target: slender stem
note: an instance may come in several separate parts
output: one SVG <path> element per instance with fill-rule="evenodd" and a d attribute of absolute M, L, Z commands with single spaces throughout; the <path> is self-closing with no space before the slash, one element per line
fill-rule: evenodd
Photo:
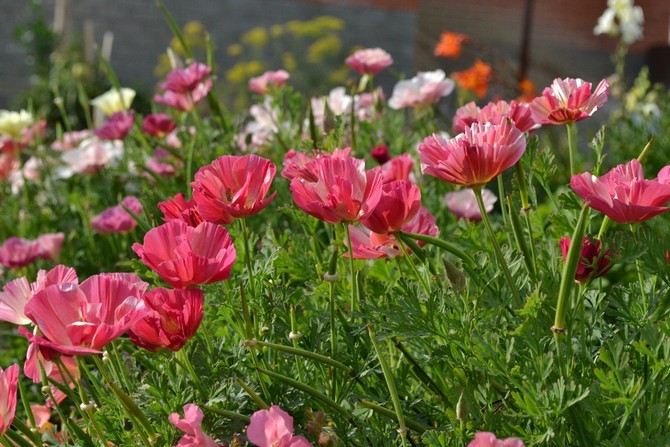
<path fill-rule="evenodd" d="M 249 284 L 251 291 L 252 296 L 256 297 L 256 292 L 255 287 L 252 264 L 252 254 L 250 249 L 249 240 L 249 232 L 244 218 L 239 219 L 241 229 L 243 236 L 244 245 L 245 253 L 245 262 L 249 279 Z"/>
<path fill-rule="evenodd" d="M 482 196 L 482 187 L 475 187 L 473 189 L 480 211 L 484 225 L 494 248 L 494 251 L 512 294 L 515 302 L 516 307 L 521 307 L 522 303 L 518 290 L 510 272 L 503 254 L 497 240 L 486 211 Z"/>
<path fill-rule="evenodd" d="M 340 362 L 326 356 L 310 351 L 305 350 L 301 348 L 283 345 L 257 340 L 249 340 L 245 343 L 247 346 L 256 345 L 268 348 L 298 356 L 304 357 L 341 370 L 351 374 L 352 369 Z"/>
<path fill-rule="evenodd" d="M 499 175 L 497 179 L 498 183 L 498 187 L 499 197 L 500 197 L 502 201 L 504 197 L 506 197 L 505 193 L 503 177 L 502 175 Z M 503 220 L 504 225 L 507 225 L 508 220 L 506 207 L 502 206 L 501 208 Z M 517 165 L 519 164 L 518 162 Z"/>
<path fill-rule="evenodd" d="M 243 285 L 240 286 L 240 291 L 242 310 L 243 317 L 245 325 L 245 329 L 247 340 L 253 339 L 253 335 L 252 324 L 247 302 L 246 298 L 246 294 Z M 258 371 L 259 364 L 253 344 L 250 348 L 251 356 L 254 366 Z M 263 377 L 257 372 L 260 386 L 264 394 L 267 396 L 269 395 L 267 391 Z"/>
<path fill-rule="evenodd" d="M 567 123 L 566 126 L 568 142 L 569 157 L 570 167 L 570 171 L 571 177 L 575 175 L 577 170 L 576 167 L 576 162 L 575 157 L 576 157 L 574 145 L 574 123 Z"/>
<path fill-rule="evenodd" d="M 351 288 L 351 305 L 352 321 L 353 319 L 353 315 L 355 311 L 358 298 L 357 297 L 357 288 L 356 279 L 355 268 L 352 245 L 350 232 L 348 223 L 343 223 L 347 240 L 347 244 L 349 259 L 350 274 Z"/>
<path fill-rule="evenodd" d="M 609 217 L 605 216 L 601 224 L 597 237 L 598 240 L 602 240 L 602 237 L 606 231 L 609 225 L 610 221 L 611 221 Z"/>
<path fill-rule="evenodd" d="M 234 377 L 234 379 L 254 401 L 258 406 L 259 408 L 264 409 L 268 409 L 270 408 L 254 390 L 248 385 L 238 377 Z"/>
<path fill-rule="evenodd" d="M 323 277 L 329 284 L 329 308 L 330 330 L 330 337 L 331 355 L 334 359 L 337 355 L 337 331 L 335 314 L 336 310 L 335 299 L 335 283 L 339 278 L 337 274 L 338 247 L 334 246 L 333 252 L 330 259 L 328 273 Z M 337 373 L 334 367 L 331 366 L 331 381 L 332 385 L 331 389 L 333 398 L 336 398 L 337 388 Z"/>
<path fill-rule="evenodd" d="M 513 200 L 511 196 L 507 196 L 506 200 L 513 231 L 516 243 L 523 256 L 524 262 L 528 271 L 529 276 L 534 283 L 535 280 L 535 274 L 533 262 L 530 252 L 526 244 L 518 214 L 514 209 Z M 504 204 L 502 208 L 506 208 Z"/>
<path fill-rule="evenodd" d="M 207 400 L 207 395 L 202 387 L 199 377 L 196 373 L 189 356 L 182 347 L 175 355 L 177 362 L 185 368 L 191 377 L 193 383 L 201 398 L 205 401 Z"/>
<path fill-rule="evenodd" d="M 519 186 L 519 190 L 522 207 L 521 212 L 524 216 L 528 232 L 529 240 L 530 254 L 532 262 L 531 264 L 533 269 L 533 275 L 537 274 L 536 257 L 534 245 L 532 226 L 530 219 L 530 212 L 532 209 L 529 198 L 527 180 L 522 163 L 517 163 L 515 166 L 515 173 L 517 177 L 517 182 Z"/>
<path fill-rule="evenodd" d="M 639 258 L 635 258 L 635 263 L 639 285 L 640 285 L 640 290 L 642 298 L 646 308 L 648 308 L 649 304 L 648 298 L 645 289 L 644 282 L 644 278 L 641 266 L 641 262 Z M 632 233 L 635 240 L 637 240 L 637 234 L 636 229 L 638 228 L 631 223 L 630 228 Z"/>
<path fill-rule="evenodd" d="M 398 238 L 398 241 L 404 258 L 410 265 L 415 275 L 421 284 L 422 288 L 423 288 L 427 295 L 431 296 L 431 290 L 429 285 L 426 281 L 424 277 L 418 270 L 415 264 L 409 255 L 410 255 L 405 243 L 402 239 Z"/>
<path fill-rule="evenodd" d="M 477 265 L 473 259 L 469 255 L 459 248 L 448 242 L 438 238 L 428 235 L 401 231 L 397 234 L 403 239 L 408 238 L 425 242 L 443 249 L 453 254 L 464 261 L 468 268 L 472 269 L 476 269 Z"/>

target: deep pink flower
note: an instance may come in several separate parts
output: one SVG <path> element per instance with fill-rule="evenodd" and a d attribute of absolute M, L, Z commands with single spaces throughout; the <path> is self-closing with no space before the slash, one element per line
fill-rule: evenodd
<path fill-rule="evenodd" d="M 144 283 L 135 275 L 128 274 L 123 276 L 136 278 L 131 281 L 109 274 L 98 274 L 90 277 L 79 285 L 71 283 L 52 285 L 48 286 L 34 294 L 25 308 L 25 314 L 39 329 L 39 334 L 33 334 L 22 326 L 18 331 L 31 342 L 67 355 L 76 355 L 99 354 L 106 344 L 124 333 L 134 323 L 145 316 L 147 311 L 141 297 L 148 284 Z"/>
<path fill-rule="evenodd" d="M 420 72 L 413 79 L 399 81 L 395 86 L 391 97 L 388 102 L 389 106 L 394 109 L 398 109 L 408 107 L 416 107 L 429 105 L 438 102 L 440 98 L 449 94 L 454 90 L 454 81 L 446 77 L 444 70 L 436 70 L 431 72 Z"/>
<path fill-rule="evenodd" d="M 354 54 L 346 58 L 345 63 L 354 70 L 360 74 L 365 74 L 374 75 L 392 65 L 393 61 L 391 55 L 381 48 L 369 48 L 356 51 Z"/>
<path fill-rule="evenodd" d="M 108 118 L 102 126 L 93 131 L 94 135 L 103 140 L 124 140 L 132 128 L 134 121 L 134 111 L 123 111 L 123 110 L 115 113 Z"/>
<path fill-rule="evenodd" d="M 160 138 L 164 137 L 174 130 L 176 126 L 170 115 L 162 113 L 151 114 L 144 117 L 142 127 L 142 131 L 152 136 Z"/>
<path fill-rule="evenodd" d="M 352 157 L 341 158 L 329 157 L 316 158 L 304 168 L 314 174 L 316 180 L 312 181 L 297 177 L 292 178 L 290 188 L 295 202 L 302 210 L 315 217 L 329 223 L 348 222 L 354 222 L 366 217 L 370 214 L 379 201 L 381 194 L 381 187 L 383 176 L 379 167 L 366 171 L 364 160 L 356 159 Z"/>
<path fill-rule="evenodd" d="M 371 149 L 370 155 L 381 165 L 382 165 L 391 159 L 391 157 L 387 146 L 383 144 Z"/>
<path fill-rule="evenodd" d="M 383 176 L 383 182 L 386 183 L 396 180 L 408 180 L 413 181 L 414 177 L 412 172 L 414 165 L 414 158 L 409 154 L 405 153 L 393 158 L 382 164 L 381 168 Z"/>
<path fill-rule="evenodd" d="M 4 435 L 9 429 L 13 421 L 15 414 L 17 399 L 18 377 L 18 364 L 14 364 L 3 371 L 0 367 L 0 435 Z"/>
<path fill-rule="evenodd" d="M 463 218 L 472 221 L 481 221 L 482 217 L 476 200 L 475 193 L 472 189 L 464 189 L 459 191 L 450 192 L 445 195 L 445 201 L 449 210 L 458 218 Z M 489 213 L 492 209 L 498 198 L 488 189 L 482 189 L 482 196 L 486 211 Z"/>
<path fill-rule="evenodd" d="M 190 338 L 194 336 L 202 320 L 204 295 L 200 289 L 174 289 L 156 288 L 144 294 L 143 299 L 150 313 L 141 320 L 132 325 L 128 331 L 129 339 L 137 345 L 151 351 L 156 351 L 161 348 L 165 348 L 175 351 L 180 350 Z"/>
<path fill-rule="evenodd" d="M 493 433 L 485 432 L 477 432 L 475 436 L 474 440 L 469 443 L 467 447 L 525 447 L 522 441 L 516 438 L 509 438 L 502 440 L 497 439 Z"/>
<path fill-rule="evenodd" d="M 269 160 L 254 154 L 242 156 L 226 155 L 201 168 L 197 171 L 191 184 L 193 188 L 193 197 L 198 209 L 205 220 L 216 223 L 225 224 L 231 223 L 234 218 L 241 218 L 257 214 L 266 207 L 274 199 L 276 192 L 265 199 L 276 173 L 276 166 Z"/>
<path fill-rule="evenodd" d="M 609 85 L 606 80 L 602 80 L 592 93 L 592 84 L 581 79 L 568 78 L 564 79 L 557 78 L 553 81 L 551 86 L 544 89 L 541 96 L 534 99 L 531 103 L 531 109 L 533 118 L 537 123 L 557 125 L 579 121 L 590 116 L 607 102 L 609 91 Z"/>
<path fill-rule="evenodd" d="M 155 95 L 153 99 L 158 104 L 162 104 L 180 111 L 186 112 L 192 110 L 208 93 L 212 86 L 212 80 L 207 80 L 198 86 L 194 91 L 187 93 L 177 93 L 170 91 L 166 91 L 161 95 Z"/>
<path fill-rule="evenodd" d="M 407 180 L 397 180 L 381 185 L 382 193 L 378 203 L 367 217 L 361 219 L 361 223 L 372 231 L 381 234 L 394 233 L 400 230 L 402 226 L 414 217 L 418 212 L 421 207 L 421 193 L 419 187 L 413 183 Z"/>
<path fill-rule="evenodd" d="M 197 405 L 193 404 L 188 404 L 183 407 L 184 411 L 184 419 L 180 418 L 178 413 L 171 413 L 168 420 L 178 429 L 185 433 L 178 443 L 175 447 L 218 447 L 218 445 L 214 440 L 204 433 L 201 426 L 204 415 Z"/>
<path fill-rule="evenodd" d="M 447 141 L 440 138 L 434 134 L 424 139 L 419 148 L 422 171 L 427 174 L 455 184 L 473 187 L 483 186 L 519 160 L 525 151 L 526 141 L 523 133 L 508 121 L 504 121 L 500 124 L 490 124 L 474 123 L 461 134 Z"/>
<path fill-rule="evenodd" d="M 38 245 L 33 241 L 27 239 L 16 237 L 11 237 L 3 242 L 3 243 L 0 247 L 0 264 L 8 268 L 17 268 L 26 266 L 31 264 L 38 258 L 40 253 Z"/>
<path fill-rule="evenodd" d="M 194 199 L 184 200 L 183 192 L 178 194 L 164 202 L 159 202 L 158 207 L 163 214 L 163 220 L 166 222 L 172 220 L 177 220 L 185 222 L 188 225 L 192 227 L 196 227 L 201 223 L 205 221 L 198 210 Z"/>
<path fill-rule="evenodd" d="M 488 122 L 499 124 L 502 120 L 509 119 L 513 122 L 516 127 L 523 132 L 529 132 L 541 128 L 540 124 L 535 122 L 532 115 L 529 103 L 523 102 L 519 102 L 514 100 L 509 103 L 502 100 L 495 102 L 491 102 L 482 108 L 478 117 L 478 121 L 483 123 Z"/>
<path fill-rule="evenodd" d="M 580 257 L 575 276 L 575 281 L 579 284 L 586 284 L 591 280 L 604 275 L 610 270 L 612 266 L 611 262 L 612 256 L 609 249 L 603 252 L 602 248 L 601 241 L 596 239 L 593 242 L 587 235 L 583 240 Z M 566 260 L 571 241 L 570 237 L 563 237 L 560 241 L 560 245 L 564 261 Z"/>
<path fill-rule="evenodd" d="M 146 161 L 145 166 L 148 170 L 161 177 L 170 177 L 176 175 L 176 170 L 175 165 L 181 166 L 181 162 L 164 149 L 160 147 L 156 148 L 152 157 Z"/>
<path fill-rule="evenodd" d="M 91 220 L 91 227 L 96 231 L 103 234 L 116 233 L 126 233 L 132 231 L 137 225 L 137 221 L 124 209 L 127 208 L 137 215 L 142 214 L 142 206 L 139 200 L 133 196 L 128 196 L 123 199 L 121 204 L 108 208 L 101 213 L 95 216 Z"/>
<path fill-rule="evenodd" d="M 638 223 L 649 219 L 670 209 L 664 205 L 670 201 L 670 164 L 660 171 L 657 179 L 645 180 L 642 166 L 636 158 L 624 165 L 619 165 L 604 175 L 598 178 L 587 172 L 572 177 L 570 184 L 575 193 L 584 199 L 590 207 L 606 215 L 613 220 L 619 223 Z"/>
<path fill-rule="evenodd" d="M 212 87 L 212 80 L 207 78 L 211 72 L 211 68 L 201 63 L 195 62 L 183 69 L 175 69 L 168 74 L 165 81 L 159 85 L 165 92 L 161 95 L 154 95 L 154 101 L 159 104 L 163 104 L 181 111 L 190 111 L 204 98 Z"/>
<path fill-rule="evenodd" d="M 20 161 L 15 157 L 13 153 L 0 153 L 0 181 L 1 181 L 10 177 L 10 175 L 20 168 Z"/>
<path fill-rule="evenodd" d="M 153 270 L 166 282 L 176 288 L 183 288 L 225 280 L 229 277 L 236 255 L 235 247 L 226 229 L 218 225 L 208 222 L 204 222 L 195 227 L 191 227 L 182 221 L 172 220 L 147 232 L 144 238 L 144 245 L 136 243 L 131 247 L 144 263 Z"/>
<path fill-rule="evenodd" d="M 289 180 L 298 177 L 302 178 L 308 181 L 317 181 L 317 173 L 310 170 L 310 162 L 317 158 L 330 157 L 339 158 L 343 159 L 348 158 L 352 148 L 348 147 L 343 149 L 336 148 L 333 153 L 326 153 L 316 150 L 311 154 L 301 152 L 297 152 L 292 149 L 287 152 L 284 156 L 283 163 L 283 169 L 280 175 Z"/>
<path fill-rule="evenodd" d="M 269 92 L 285 85 L 290 77 L 289 73 L 284 70 L 279 70 L 275 71 L 268 71 L 257 77 L 252 77 L 249 81 L 249 89 L 254 92 L 261 95 L 265 95 Z"/>
<path fill-rule="evenodd" d="M 260 410 L 252 414 L 246 432 L 248 440 L 259 447 L 311 447 L 312 445 L 307 439 L 302 436 L 293 436 L 293 418 L 279 407 L 273 404 L 268 410 Z"/>

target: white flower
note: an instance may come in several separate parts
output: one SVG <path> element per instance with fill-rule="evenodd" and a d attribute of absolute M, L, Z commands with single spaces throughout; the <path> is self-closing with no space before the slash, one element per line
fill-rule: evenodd
<path fill-rule="evenodd" d="M 56 175 L 60 178 L 66 178 L 70 177 L 74 174 L 93 173 L 108 165 L 116 162 L 121 156 L 124 150 L 122 141 L 118 140 L 110 141 L 103 141 L 93 137 L 82 142 L 78 148 L 66 152 L 61 155 L 61 160 L 68 165 L 57 170 Z"/>
<path fill-rule="evenodd" d="M 608 7 L 600 17 L 594 31 L 595 35 L 605 34 L 614 37 L 620 37 L 624 43 L 629 44 L 641 39 L 643 35 L 644 14 L 641 6 L 634 6 L 632 0 L 608 0 Z"/>
<path fill-rule="evenodd" d="M 104 115 L 109 116 L 119 111 L 128 110 L 136 94 L 135 90 L 128 88 L 120 88 L 120 95 L 118 89 L 112 88 L 112 89 L 95 98 L 90 101 L 91 105 L 100 110 Z"/>
<path fill-rule="evenodd" d="M 28 112 L 25 109 L 18 112 L 14 111 L 0 110 L 0 135 L 7 135 L 13 138 L 19 137 L 24 129 L 30 126 L 34 123 L 34 117 Z"/>
<path fill-rule="evenodd" d="M 335 116 L 339 116 L 346 113 L 350 112 L 351 108 L 352 101 L 352 97 L 346 94 L 344 87 L 336 87 L 329 93 L 328 100 L 328 105 L 330 109 Z"/>

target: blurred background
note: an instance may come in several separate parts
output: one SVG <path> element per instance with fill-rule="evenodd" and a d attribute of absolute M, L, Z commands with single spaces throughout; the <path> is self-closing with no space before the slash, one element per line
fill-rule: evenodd
<path fill-rule="evenodd" d="M 617 39 L 593 34 L 594 27 L 607 5 L 607 0 L 188 0 L 164 0 L 165 8 L 172 14 L 199 60 L 204 61 L 209 38 L 214 51 L 218 89 L 231 108 L 242 109 L 249 104 L 246 85 L 249 78 L 270 70 L 283 68 L 291 73 L 291 85 L 312 95 L 322 94 L 354 77 L 343 61 L 356 47 L 382 47 L 394 56 L 394 68 L 378 80 L 388 94 L 399 77 L 413 77 L 417 72 L 442 68 L 447 74 L 470 67 L 476 57 L 492 65 L 495 74 L 513 84 L 524 77 L 532 80 L 539 92 L 556 77 L 579 77 L 595 83 L 615 72 L 611 58 Z M 96 67 L 96 50 L 107 56 L 122 85 L 134 88 L 149 102 L 156 85 L 170 69 L 167 47 L 178 57 L 183 54 L 155 0 L 0 0 L 2 11 L 0 18 L 0 108 L 26 107 L 28 88 L 35 101 L 67 93 L 69 83 L 84 85 L 92 97 L 105 90 L 109 83 Z M 626 56 L 627 81 L 633 80 L 642 66 L 649 65 L 651 81 L 668 81 L 670 62 L 669 48 L 670 0 L 636 0 L 644 12 L 644 38 L 631 46 Z M 468 35 L 469 43 L 458 60 L 433 56 L 434 48 L 444 30 Z M 489 97 L 502 93 L 491 90 Z"/>

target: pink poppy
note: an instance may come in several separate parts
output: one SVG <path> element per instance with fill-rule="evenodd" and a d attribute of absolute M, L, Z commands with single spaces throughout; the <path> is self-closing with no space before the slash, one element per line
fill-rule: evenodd
<path fill-rule="evenodd" d="M 436 70 L 431 72 L 420 72 L 413 79 L 399 81 L 395 86 L 391 97 L 388 102 L 389 106 L 394 109 L 398 109 L 408 107 L 416 107 L 429 105 L 438 102 L 441 97 L 448 95 L 454 90 L 454 81 L 446 77 L 444 70 Z"/>
<path fill-rule="evenodd" d="M 361 223 L 375 233 L 383 234 L 394 233 L 400 230 L 402 226 L 414 217 L 418 212 L 421 207 L 421 193 L 419 187 L 413 183 L 407 180 L 397 180 L 381 185 L 382 193 L 378 203 L 367 217 L 361 219 Z"/>
<path fill-rule="evenodd" d="M 197 171 L 191 184 L 193 188 L 193 197 L 198 209 L 205 220 L 216 223 L 229 224 L 236 218 L 241 218 L 257 214 L 266 207 L 274 199 L 276 192 L 265 199 L 276 173 L 276 166 L 269 160 L 254 154 L 242 156 L 236 156 L 228 155 L 220 157 Z"/>
<path fill-rule="evenodd" d="M 51 410 L 47 406 L 36 404 L 31 404 L 30 408 L 33 418 L 35 422 L 35 427 L 39 433 L 43 433 L 50 427 L 54 425 L 49 422 L 51 416 Z"/>
<path fill-rule="evenodd" d="M 453 132 L 457 134 L 464 132 L 465 129 L 470 127 L 472 124 L 480 121 L 479 117 L 481 110 L 473 100 L 457 109 L 452 119 L 452 124 Z"/>
<path fill-rule="evenodd" d="M 57 170 L 57 176 L 61 178 L 68 178 L 75 174 L 92 174 L 97 172 L 106 166 L 114 163 L 123 155 L 124 147 L 122 141 L 116 140 L 110 141 L 106 141 L 95 138 L 85 140 L 75 149 L 70 150 L 61 154 L 61 160 L 68 165 Z"/>
<path fill-rule="evenodd" d="M 56 150 L 54 151 L 64 152 L 78 147 L 81 142 L 92 137 L 92 132 L 86 128 L 85 130 L 75 131 L 71 131 L 63 133 L 61 140 L 54 141 L 51 145 L 51 149 Z"/>
<path fill-rule="evenodd" d="M 176 125 L 169 114 L 159 113 L 157 114 L 151 114 L 144 117 L 142 127 L 142 131 L 154 137 L 163 138 L 175 129 Z"/>
<path fill-rule="evenodd" d="M 311 447 L 312 445 L 307 439 L 302 436 L 295 436 L 293 433 L 293 418 L 286 412 L 276 405 L 272 405 L 268 410 L 260 410 L 252 414 L 246 432 L 248 440 L 259 447 Z"/>
<path fill-rule="evenodd" d="M 0 367 L 0 435 L 4 435 L 9 429 L 13 421 L 15 414 L 17 399 L 18 377 L 18 364 L 13 364 L 4 371 Z"/>
<path fill-rule="evenodd" d="M 58 233 L 52 233 L 40 235 L 34 242 L 37 247 L 38 257 L 39 259 L 48 260 L 53 260 L 59 258 L 64 240 L 64 233 L 60 232 Z"/>
<path fill-rule="evenodd" d="M 208 94 L 213 84 L 212 80 L 207 78 L 211 72 L 211 68 L 203 64 L 195 62 L 183 69 L 175 69 L 168 74 L 165 81 L 159 85 L 165 92 L 161 95 L 154 95 L 154 101 L 159 104 L 163 104 L 181 111 L 190 111 Z"/>
<path fill-rule="evenodd" d="M 464 189 L 459 191 L 450 192 L 445 195 L 445 201 L 449 210 L 458 218 L 463 218 L 472 221 L 481 221 L 482 217 L 475 197 L 475 192 L 471 189 Z M 486 211 L 489 213 L 493 208 L 498 199 L 489 189 L 481 189 L 482 196 Z"/>
<path fill-rule="evenodd" d="M 185 200 L 183 193 L 178 193 L 177 195 L 167 200 L 167 201 L 158 203 L 158 207 L 163 214 L 163 219 L 166 223 L 171 220 L 177 220 L 185 222 L 188 225 L 192 227 L 196 227 L 204 221 L 193 199 Z"/>
<path fill-rule="evenodd" d="M 99 354 L 106 344 L 124 333 L 133 324 L 146 315 L 147 310 L 141 297 L 148 285 L 132 274 L 120 275 L 100 274 L 89 277 L 79 285 L 72 283 L 50 285 L 34 294 L 25 308 L 25 314 L 39 329 L 38 334 L 34 334 L 22 326 L 19 330 L 30 342 L 66 355 L 76 355 Z"/>
<path fill-rule="evenodd" d="M 351 148 L 348 147 L 343 149 L 336 148 L 333 153 L 326 153 L 316 150 L 311 154 L 301 152 L 297 152 L 292 149 L 287 152 L 284 156 L 283 163 L 283 169 L 280 175 L 289 180 L 298 177 L 302 178 L 308 181 L 317 181 L 317 173 L 309 170 L 308 167 L 310 162 L 317 158 L 330 157 L 339 158 L 343 159 L 348 158 Z"/>
<path fill-rule="evenodd" d="M 11 237 L 3 242 L 3 243 L 0 247 L 0 264 L 8 268 L 18 268 L 30 265 L 40 256 L 39 246 L 35 242 L 27 239 L 16 237 Z"/>
<path fill-rule="evenodd" d="M 345 63 L 355 71 L 362 75 L 365 74 L 374 75 L 387 68 L 394 62 L 391 55 L 381 48 L 369 48 L 356 51 L 354 54 L 346 58 Z"/>
<path fill-rule="evenodd" d="M 414 165 L 414 158 L 409 154 L 405 153 L 391 159 L 383 164 L 382 164 L 381 168 L 383 176 L 383 182 L 386 183 L 396 180 L 407 180 L 414 181 L 413 169 Z"/>
<path fill-rule="evenodd" d="M 607 102 L 609 91 L 609 85 L 606 80 L 602 80 L 592 93 L 592 84 L 581 79 L 568 78 L 562 79 L 558 78 L 553 81 L 551 86 L 544 89 L 541 96 L 534 99 L 531 103 L 531 110 L 533 118 L 536 123 L 558 125 L 580 121 L 590 116 Z"/>
<path fill-rule="evenodd" d="M 260 95 L 265 95 L 269 92 L 285 85 L 290 77 L 289 73 L 284 70 L 279 70 L 275 71 L 268 71 L 257 77 L 252 77 L 249 81 L 249 89 L 254 92 Z"/>
<path fill-rule="evenodd" d="M 379 201 L 382 192 L 381 187 L 383 176 L 379 167 L 365 171 L 365 161 L 351 157 L 342 158 L 328 157 L 316 158 L 305 166 L 306 170 L 314 175 L 314 181 L 298 177 L 292 178 L 290 187 L 295 203 L 304 211 L 313 216 L 329 223 L 352 222 L 365 218 L 370 214 Z"/>
<path fill-rule="evenodd" d="M 144 238 L 144 245 L 136 243 L 131 247 L 144 263 L 153 270 L 166 282 L 176 288 L 186 288 L 201 284 L 207 284 L 228 279 L 236 256 L 236 251 L 228 232 L 225 228 L 210 222 L 203 222 L 196 227 L 191 227 L 182 221 L 172 220 L 147 232 Z"/>
<path fill-rule="evenodd" d="M 188 404 L 183 407 L 184 413 L 184 419 L 180 418 L 178 413 L 171 413 L 168 420 L 178 429 L 185 433 L 178 443 L 176 447 L 218 447 L 218 445 L 214 440 L 204 433 L 201 427 L 204 415 L 197 405 L 193 404 Z"/>
<path fill-rule="evenodd" d="M 101 213 L 95 216 L 91 220 L 91 227 L 100 234 L 119 233 L 126 233 L 132 231 L 137 225 L 137 221 L 124 209 L 127 208 L 137 215 L 142 214 L 142 206 L 139 200 L 133 196 L 128 196 L 122 200 L 121 204 L 108 208 Z"/>
<path fill-rule="evenodd" d="M 602 248 L 601 241 L 596 239 L 592 242 L 590 238 L 587 236 L 583 238 L 580 257 L 575 276 L 575 281 L 579 284 L 586 284 L 591 280 L 604 275 L 610 270 L 612 266 L 611 262 L 612 256 L 609 249 L 603 252 Z M 560 241 L 560 245 L 564 261 L 566 260 L 571 241 L 570 237 L 563 237 Z"/>
<path fill-rule="evenodd" d="M 474 440 L 469 443 L 467 447 L 524 447 L 524 443 L 520 440 L 516 438 L 508 438 L 504 440 L 497 439 L 493 433 L 485 432 L 477 432 L 475 436 Z"/>
<path fill-rule="evenodd" d="M 645 180 L 642 166 L 636 158 L 624 165 L 619 165 L 601 177 L 596 177 L 587 172 L 572 177 L 570 184 L 573 190 L 592 208 L 599 211 L 618 223 L 638 223 L 649 219 L 670 209 L 664 205 L 670 201 L 670 166 L 667 166 L 660 171 L 657 179 Z"/>
<path fill-rule="evenodd" d="M 381 165 L 382 165 L 391 159 L 388 147 L 386 145 L 382 144 L 375 147 L 370 151 L 370 155 Z"/>
<path fill-rule="evenodd" d="M 158 104 L 162 104 L 180 111 L 187 112 L 195 108 L 195 107 L 208 93 L 212 86 L 212 80 L 208 80 L 189 93 L 177 93 L 170 91 L 166 91 L 161 95 L 155 95 L 153 99 Z"/>
<path fill-rule="evenodd" d="M 150 171 L 159 176 L 164 177 L 170 177 L 176 175 L 175 163 L 181 166 L 181 162 L 164 149 L 160 147 L 155 149 L 152 157 L 145 163 L 145 167 Z"/>
<path fill-rule="evenodd" d="M 502 172 L 516 163 L 524 153 L 526 145 L 526 140 L 523 133 L 508 121 L 504 121 L 500 124 L 480 123 L 474 123 L 462 133 L 446 142 L 434 134 L 425 138 L 419 148 L 422 171 L 427 174 L 448 182 L 464 186 L 475 187 L 483 186 Z"/>
<path fill-rule="evenodd" d="M 122 110 L 114 113 L 105 121 L 102 126 L 93 131 L 94 135 L 103 140 L 123 140 L 129 133 L 132 128 L 134 121 L 134 110 L 126 111 Z"/>
<path fill-rule="evenodd" d="M 32 294 L 29 281 L 24 277 L 20 277 L 9 282 L 5 285 L 0 293 L 0 320 L 12 323 L 18 325 L 23 325 L 31 323 L 30 319 L 25 316 L 24 311 L 25 306 L 31 298 Z"/>
<path fill-rule="evenodd" d="M 195 334 L 202 320 L 204 295 L 200 289 L 174 289 L 156 288 L 144 294 L 143 299 L 150 313 L 130 327 L 128 334 L 133 343 L 150 351 L 156 351 L 161 348 L 165 348 L 175 351 L 180 350 Z"/>

